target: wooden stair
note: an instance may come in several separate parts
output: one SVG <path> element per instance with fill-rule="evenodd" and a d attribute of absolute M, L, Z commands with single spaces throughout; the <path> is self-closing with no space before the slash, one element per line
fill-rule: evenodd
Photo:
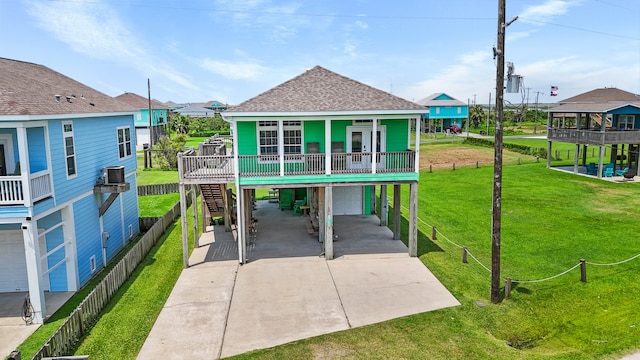
<path fill-rule="evenodd" d="M 200 184 L 200 188 L 202 196 L 212 217 L 224 216 L 225 204 L 224 198 L 225 200 L 226 184 Z"/>

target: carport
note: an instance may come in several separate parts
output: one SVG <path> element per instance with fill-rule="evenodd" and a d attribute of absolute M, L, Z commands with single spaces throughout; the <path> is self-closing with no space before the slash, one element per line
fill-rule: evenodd
<path fill-rule="evenodd" d="M 259 201 L 253 215 L 257 219 L 255 240 L 247 242 L 247 263 L 238 265 L 236 240 L 221 226 L 216 226 L 202 235 L 199 247 L 194 250 L 180 278 L 139 354 L 138 359 L 177 358 L 207 359 L 225 357 L 306 338 L 460 304 L 433 275 L 418 258 L 409 256 L 406 246 L 399 240 L 393 240 L 393 233 L 375 216 L 354 215 L 334 217 L 334 260 L 327 261 L 323 256 L 324 249 L 317 237 L 308 234 L 302 217 L 287 211 L 279 211 L 276 204 Z"/>

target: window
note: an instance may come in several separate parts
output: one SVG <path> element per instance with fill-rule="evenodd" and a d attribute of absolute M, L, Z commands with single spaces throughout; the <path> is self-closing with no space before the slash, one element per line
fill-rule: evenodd
<path fill-rule="evenodd" d="M 258 126 L 259 155 L 278 155 L 278 121 L 259 121 Z M 284 154 L 302 154 L 302 121 L 283 121 L 283 140 Z"/>
<path fill-rule="evenodd" d="M 67 173 L 68 178 L 69 177 L 77 175 L 74 143 L 74 137 L 73 126 L 72 122 L 68 121 L 62 123 L 63 131 L 63 137 L 65 152 L 65 157 Z"/>
<path fill-rule="evenodd" d="M 127 127 L 123 128 L 118 128 L 117 131 L 118 144 L 119 156 L 120 159 L 125 158 L 131 156 L 132 151 L 131 146 L 131 139 L 130 128 Z"/>
<path fill-rule="evenodd" d="M 302 154 L 302 128 L 301 121 L 283 121 L 284 133 L 284 154 Z"/>
<path fill-rule="evenodd" d="M 260 155 L 274 155 L 278 154 L 278 125 L 277 121 L 259 121 L 259 151 Z"/>
<path fill-rule="evenodd" d="M 634 129 L 634 121 L 635 116 L 633 115 L 619 115 L 618 118 L 618 126 L 620 130 L 625 130 Z"/>

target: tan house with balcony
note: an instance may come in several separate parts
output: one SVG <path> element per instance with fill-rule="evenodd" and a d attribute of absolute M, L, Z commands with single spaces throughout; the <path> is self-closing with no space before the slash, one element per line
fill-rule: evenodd
<path fill-rule="evenodd" d="M 638 153 L 640 146 L 640 95 L 635 94 L 615 88 L 600 88 L 560 101 L 557 106 L 548 110 L 548 148 L 547 167 L 551 167 L 552 142 L 562 142 L 575 144 L 574 172 L 578 173 L 585 169 L 587 173 L 598 177 L 609 176 L 605 173 L 608 165 L 615 170 L 629 169 L 630 174 L 637 173 L 638 165 Z M 590 146 L 598 147 L 598 163 L 593 165 L 593 171 L 587 163 L 587 151 Z"/>

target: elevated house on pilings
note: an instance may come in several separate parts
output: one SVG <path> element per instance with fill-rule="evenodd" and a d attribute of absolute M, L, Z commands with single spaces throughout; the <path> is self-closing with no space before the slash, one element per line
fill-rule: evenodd
<path fill-rule="evenodd" d="M 600 88 L 560 101 L 558 106 L 548 109 L 548 144 L 547 167 L 551 167 L 552 147 L 552 142 L 566 142 L 575 144 L 574 173 L 579 173 L 587 167 L 587 152 L 589 145 L 598 147 L 598 162 L 595 174 L 598 178 L 603 178 L 603 170 L 608 163 L 613 164 L 614 170 L 628 168 L 633 172 L 637 173 L 638 165 L 638 151 L 640 147 L 640 95 L 614 88 Z"/>
<path fill-rule="evenodd" d="M 245 264 L 247 257 L 246 244 L 252 221 L 252 198 L 255 188 L 268 188 L 279 191 L 279 207 L 289 209 L 297 200 L 309 207 L 308 223 L 317 228 L 318 241 L 324 242 L 325 258 L 333 259 L 333 217 L 344 215 L 371 215 L 375 210 L 375 187 L 379 186 L 383 203 L 380 224 L 387 225 L 387 186 L 393 185 L 394 239 L 400 239 L 401 186 L 408 186 L 410 191 L 409 254 L 415 257 L 417 253 L 417 194 L 419 174 L 419 148 L 420 120 L 424 107 L 317 66 L 290 80 L 236 106 L 222 113 L 223 118 L 231 124 L 233 133 L 233 155 L 203 155 L 187 153 L 179 153 L 179 168 L 181 200 L 185 204 L 186 187 L 194 185 L 207 189 L 214 187 L 218 197 L 207 203 L 227 204 L 220 210 L 237 223 L 238 261 Z M 186 220 L 183 216 L 183 239 L 185 268 L 188 264 L 186 241 Z M 227 183 L 234 183 L 236 197 L 233 203 Z M 417 130 L 413 144 L 411 130 L 414 126 Z"/>

